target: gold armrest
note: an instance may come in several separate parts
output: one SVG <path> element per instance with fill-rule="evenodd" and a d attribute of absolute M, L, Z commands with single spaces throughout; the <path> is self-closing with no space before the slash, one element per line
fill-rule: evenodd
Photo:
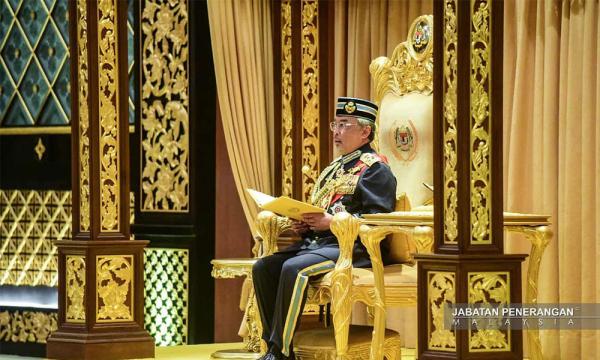
<path fill-rule="evenodd" d="M 261 211 L 258 215 L 256 221 L 256 227 L 260 238 L 256 240 L 253 252 L 257 257 L 261 257 L 270 255 L 277 251 L 277 241 L 282 232 L 283 232 L 291 227 L 291 222 L 288 218 L 279 216 L 270 211 Z"/>

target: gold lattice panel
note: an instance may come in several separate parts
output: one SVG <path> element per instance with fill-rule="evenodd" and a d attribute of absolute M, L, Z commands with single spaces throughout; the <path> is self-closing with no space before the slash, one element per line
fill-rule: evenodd
<path fill-rule="evenodd" d="M 165 346 L 187 344 L 188 318 L 188 290 L 189 268 L 188 264 L 189 254 L 187 249 L 147 248 L 145 252 L 144 268 L 145 288 L 145 328 L 155 339 L 156 346 Z"/>
<path fill-rule="evenodd" d="M 57 250 L 51 243 L 55 240 L 67 240 L 71 238 L 71 214 L 72 202 L 71 191 L 39 190 L 6 190 L 0 189 L 0 285 L 35 286 L 57 286 L 58 275 L 57 268 Z M 131 221 L 133 222 L 134 197 L 132 192 L 130 196 Z"/>
<path fill-rule="evenodd" d="M 71 191 L 36 191 L 0 190 L 0 285 L 57 286 L 57 250 L 51 243 L 55 240 L 62 240 L 71 237 Z"/>

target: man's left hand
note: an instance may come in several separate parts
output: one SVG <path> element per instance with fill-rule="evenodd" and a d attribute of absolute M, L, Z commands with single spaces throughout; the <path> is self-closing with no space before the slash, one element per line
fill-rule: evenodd
<path fill-rule="evenodd" d="M 333 216 L 326 212 L 324 213 L 309 213 L 303 214 L 303 221 L 308 224 L 311 230 L 318 231 L 322 231 L 329 230 L 330 226 Z"/>

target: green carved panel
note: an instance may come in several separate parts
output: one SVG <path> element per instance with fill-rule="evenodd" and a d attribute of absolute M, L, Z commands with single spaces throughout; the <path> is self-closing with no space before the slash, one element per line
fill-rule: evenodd
<path fill-rule="evenodd" d="M 68 0 L 0 0 L 0 135 L 3 128 L 15 127 L 58 126 L 67 127 L 70 122 L 70 115 L 69 57 Z M 135 81 L 133 72 L 134 58 L 134 0 L 128 0 L 128 50 L 129 92 L 129 122 L 134 123 L 134 107 Z"/>

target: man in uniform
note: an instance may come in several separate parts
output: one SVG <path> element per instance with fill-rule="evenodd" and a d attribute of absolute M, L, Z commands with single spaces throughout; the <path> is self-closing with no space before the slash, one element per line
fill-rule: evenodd
<path fill-rule="evenodd" d="M 341 97 L 337 101 L 335 121 L 330 124 L 335 145 L 342 155 L 325 168 L 318 178 L 311 196 L 311 203 L 327 210 L 323 213 L 304 214 L 303 221 L 294 221 L 291 228 L 304 239 L 285 249 L 258 260 L 253 268 L 253 280 L 263 326 L 263 338 L 269 346 L 269 352 L 260 359 L 268 360 L 289 359 L 292 355 L 291 341 L 304 306 L 306 285 L 310 277 L 321 275 L 332 270 L 339 255 L 339 246 L 337 240 L 330 230 L 330 224 L 335 213 L 345 211 L 355 216 L 372 213 L 392 212 L 395 204 L 396 180 L 389 167 L 370 146 L 375 134 L 375 121 L 378 108 L 374 103 L 362 99 Z M 370 266 L 369 254 L 358 240 L 353 249 L 353 266 L 358 267 Z"/>

